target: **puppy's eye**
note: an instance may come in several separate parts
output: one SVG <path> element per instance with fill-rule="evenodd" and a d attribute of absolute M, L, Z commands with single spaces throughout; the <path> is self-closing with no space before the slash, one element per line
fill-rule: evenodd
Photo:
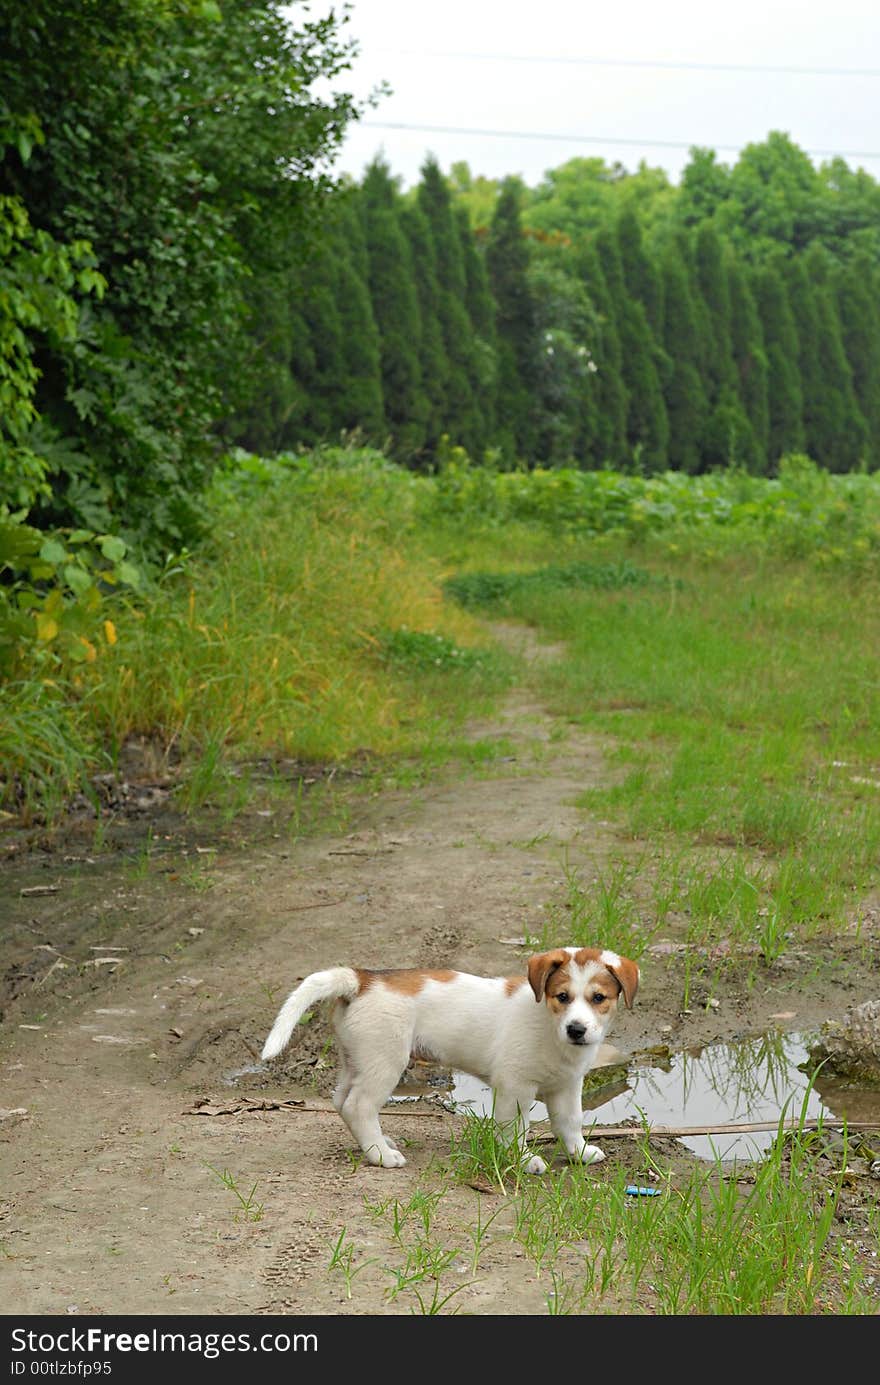
<path fill-rule="evenodd" d="M 570 998 L 568 993 L 564 991 L 556 993 L 556 1000 L 561 1003 L 565 1004 L 569 1003 Z"/>
<path fill-rule="evenodd" d="M 591 996 L 592 1003 L 597 1005 L 603 1002 L 606 998 L 603 993 L 596 992 Z"/>

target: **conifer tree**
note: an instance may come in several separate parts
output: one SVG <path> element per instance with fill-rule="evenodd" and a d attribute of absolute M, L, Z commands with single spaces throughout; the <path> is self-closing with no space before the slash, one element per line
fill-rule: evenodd
<path fill-rule="evenodd" d="M 664 305 L 663 280 L 653 261 L 646 252 L 643 243 L 641 227 L 633 210 L 629 208 L 619 216 L 617 223 L 617 237 L 624 280 L 628 293 L 642 304 L 651 330 L 657 342 L 662 342 L 664 335 L 663 319 Z"/>
<path fill-rule="evenodd" d="M 664 326 L 664 346 L 670 364 L 664 388 L 669 425 L 668 461 L 671 468 L 693 473 L 701 470 L 701 442 L 707 422 L 707 403 L 700 372 L 700 336 L 696 311 L 689 281 L 688 268 L 677 243 L 672 242 L 667 246 L 662 262 L 663 288 L 665 305 Z"/>
<path fill-rule="evenodd" d="M 336 382 L 336 427 L 341 430 L 360 430 L 374 445 L 384 442 L 385 423 L 381 371 L 381 342 L 371 303 L 368 279 L 369 265 L 361 221 L 357 215 L 352 194 L 347 192 L 340 199 L 337 245 L 335 260 L 335 294 L 342 336 L 341 373 Z"/>
<path fill-rule="evenodd" d="M 767 360 L 768 433 L 766 450 L 769 473 L 774 474 L 781 457 L 790 452 L 802 452 L 805 447 L 803 415 L 803 397 L 799 361 L 799 344 L 797 328 L 789 300 L 787 284 L 781 260 L 777 258 L 757 270 L 753 279 L 755 300 L 761 322 Z"/>
<path fill-rule="evenodd" d="M 378 158 L 368 168 L 363 181 L 360 200 L 369 266 L 369 284 L 373 313 L 380 333 L 382 391 L 393 453 L 404 460 L 415 461 L 421 456 L 425 445 L 430 407 L 424 392 L 419 356 L 421 320 L 410 247 L 401 227 L 398 209 L 399 196 L 386 163 Z"/>
<path fill-rule="evenodd" d="M 694 246 L 694 267 L 698 291 L 697 310 L 700 316 L 703 339 L 702 350 L 704 382 L 710 408 L 714 407 L 725 387 L 735 388 L 735 374 L 732 362 L 730 340 L 730 301 L 726 270 L 720 238 L 712 225 L 704 222 L 697 230 Z"/>
<path fill-rule="evenodd" d="M 598 318 L 597 339 L 593 354 L 596 370 L 594 381 L 597 414 L 595 424 L 593 447 L 596 466 L 623 467 L 629 460 L 626 430 L 627 410 L 627 395 L 622 373 L 622 353 L 614 305 L 598 256 L 591 241 L 585 240 L 577 246 L 575 257 L 576 270 L 581 278 Z"/>
<path fill-rule="evenodd" d="M 658 372 L 659 353 L 642 304 L 627 293 L 616 238 L 607 228 L 597 234 L 596 248 L 608 288 L 620 339 L 622 375 L 627 397 L 626 437 L 632 466 L 649 473 L 663 470 L 667 464 L 669 425 Z"/>
<path fill-rule="evenodd" d="M 450 364 L 446 352 L 442 328 L 440 299 L 441 295 L 437 277 L 435 247 L 430 227 L 417 202 L 408 202 L 400 208 L 400 222 L 409 243 L 413 275 L 419 304 L 420 330 L 418 353 L 424 403 L 426 409 L 423 445 L 427 453 L 433 453 L 443 433 L 447 431 L 450 403 Z"/>
<path fill-rule="evenodd" d="M 497 344 L 495 326 L 495 307 L 490 288 L 484 254 L 478 248 L 466 208 L 459 206 L 454 209 L 462 253 L 462 260 L 465 277 L 465 303 L 470 324 L 474 364 L 475 391 L 479 402 L 481 433 L 484 447 L 494 442 L 495 428 L 495 404 L 498 382 Z"/>
<path fill-rule="evenodd" d="M 768 369 L 760 318 L 745 270 L 731 254 L 728 259 L 727 269 L 730 309 L 730 341 L 738 395 L 749 421 L 754 444 L 752 454 L 743 460 L 749 469 L 763 474 L 767 472 L 768 422 Z"/>
<path fill-rule="evenodd" d="M 880 464 L 880 305 L 880 276 L 877 266 L 866 252 L 859 252 L 852 261 L 837 271 L 836 285 L 842 340 L 851 372 L 856 399 L 868 430 L 866 458 L 870 467 L 875 470 Z"/>
<path fill-rule="evenodd" d="M 803 257 L 804 276 L 810 283 L 813 295 L 813 308 L 817 331 L 815 342 L 818 371 L 823 387 L 808 412 L 808 445 L 817 459 L 830 470 L 840 472 L 849 471 L 864 463 L 867 447 L 867 427 L 855 396 L 852 374 L 844 349 L 836 298 L 833 287 L 830 255 L 815 241 Z"/>
<path fill-rule="evenodd" d="M 498 362 L 497 426 L 499 443 L 505 455 L 535 462 L 535 422 L 532 403 L 537 387 L 537 332 L 535 310 L 528 278 L 529 256 L 520 221 L 520 186 L 517 179 L 509 178 L 503 184 L 494 210 L 487 241 L 487 269 L 495 303 Z"/>
<path fill-rule="evenodd" d="M 460 237 L 453 213 L 449 188 L 435 159 L 430 156 L 422 169 L 422 177 L 417 190 L 417 203 L 428 224 L 435 254 L 437 290 L 437 313 L 447 364 L 445 432 L 472 452 L 479 452 L 484 443 L 484 428 L 477 387 L 478 368 L 476 346 L 466 304 L 467 284 Z"/>

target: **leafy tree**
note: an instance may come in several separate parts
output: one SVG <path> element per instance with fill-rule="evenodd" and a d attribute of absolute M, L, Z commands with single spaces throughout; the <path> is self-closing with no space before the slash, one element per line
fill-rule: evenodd
<path fill-rule="evenodd" d="M 538 338 L 537 393 L 534 401 L 537 454 L 546 463 L 583 463 L 592 459 L 597 423 L 597 404 L 595 379 L 598 369 L 593 355 L 598 333 L 598 319 L 583 284 L 563 268 L 556 257 L 542 255 L 533 262 L 528 276 L 536 312 L 536 325 Z"/>
<path fill-rule="evenodd" d="M 266 362 L 263 339 L 249 332 L 248 285 L 280 272 L 299 258 L 328 181 L 325 169 L 355 108 L 347 95 L 320 99 L 312 89 L 319 79 L 334 78 L 349 60 L 334 16 L 292 28 L 281 3 L 267 0 L 8 0 L 0 17 L 0 128 L 32 131 L 32 140 L 7 144 L 0 174 L 0 193 L 19 200 L 34 227 L 63 247 L 88 243 L 107 286 L 102 301 L 82 306 L 73 350 L 60 351 L 57 338 L 46 337 L 33 360 L 40 375 L 34 397 L 42 456 L 61 458 L 51 478 L 51 496 L 38 500 L 34 517 L 42 522 L 71 519 L 103 527 L 121 525 L 154 541 L 180 543 L 198 524 L 197 492 L 213 461 L 222 419 L 231 431 Z"/>
<path fill-rule="evenodd" d="M 690 228 L 712 220 L 720 208 L 730 196 L 730 170 L 726 166 L 719 164 L 715 150 L 694 147 L 691 151 L 690 159 L 682 174 L 678 198 L 675 207 L 675 218 L 684 226 Z"/>

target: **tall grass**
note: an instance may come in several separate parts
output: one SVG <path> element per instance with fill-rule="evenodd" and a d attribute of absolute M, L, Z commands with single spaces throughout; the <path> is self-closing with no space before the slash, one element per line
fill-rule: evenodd
<path fill-rule="evenodd" d="M 184 759 L 190 807 L 206 798 L 231 759 L 263 755 L 337 764 L 357 755 L 384 757 L 424 751 L 438 760 L 467 714 L 487 704 L 509 679 L 509 660 L 491 649 L 475 619 L 442 599 L 443 570 L 435 559 L 411 551 L 407 487 L 398 473 L 369 457 L 368 464 L 305 470 L 268 463 L 235 469 L 219 480 L 210 499 L 213 533 L 198 553 L 176 563 L 134 602 L 116 603 L 114 645 L 89 665 L 58 666 L 54 678 L 24 680 L 0 737 L 15 752 L 3 761 L 7 794 L 12 797 L 16 769 L 38 797 L 52 784 L 61 796 L 133 735 L 146 735 Z"/>

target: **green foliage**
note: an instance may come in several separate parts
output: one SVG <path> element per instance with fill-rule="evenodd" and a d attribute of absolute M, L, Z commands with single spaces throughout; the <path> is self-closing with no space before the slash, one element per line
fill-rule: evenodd
<path fill-rule="evenodd" d="M 29 380 L 18 365 L 19 431 L 32 408 L 45 425 L 40 439 L 63 439 L 54 461 L 18 434 L 13 445 L 29 450 L 25 487 L 35 523 L 123 529 L 156 548 L 191 536 L 201 523 L 199 493 L 217 451 L 211 435 L 254 388 L 264 357 L 248 328 L 248 287 L 296 261 L 327 179 L 322 170 L 354 109 L 349 97 L 316 98 L 314 82 L 335 75 L 349 58 L 334 16 L 293 29 L 276 0 L 206 3 L 202 0 L 36 0 L 26 5 L 15 0 L 0 19 L 0 136 L 6 145 L 0 176 L 5 226 L 14 207 L 18 248 L 9 268 L 18 299 L 1 321 L 0 361 L 22 330 L 42 336 Z M 0 503 L 20 505 L 19 487 L 0 487 Z M 106 284 L 101 302 L 83 301 Z"/>
<path fill-rule="evenodd" d="M 46 231 L 34 230 L 21 197 L 0 194 L 0 505 L 26 511 L 50 491 L 51 462 L 36 440 L 34 426 L 38 418 L 35 396 L 42 373 L 38 361 L 40 345 L 53 347 L 62 359 L 69 362 L 74 344 L 80 339 L 79 304 L 90 292 L 100 297 L 106 286 L 87 241 L 75 241 L 68 245 L 58 243 Z M 17 147 L 21 156 L 29 155 L 32 146 L 19 125 Z M 7 129 L 7 141 L 14 129 Z"/>
<path fill-rule="evenodd" d="M 452 640 L 438 632 L 411 630 L 404 626 L 379 636 L 379 652 L 382 659 L 394 666 L 413 670 L 432 672 L 436 669 L 446 672 L 456 672 L 480 668 L 486 661 L 485 651 L 460 647 Z"/>
<path fill-rule="evenodd" d="M 0 627 L 0 679 L 10 679 L 38 673 L 45 678 L 62 674 L 73 666 L 92 663 L 109 654 L 116 642 L 114 591 L 139 589 L 142 581 L 140 570 L 129 560 L 126 543 L 117 536 L 84 530 L 67 530 L 48 535 L 12 518 L 0 516 Z"/>
<path fill-rule="evenodd" d="M 546 565 L 534 571 L 522 572 L 495 572 L 477 571 L 463 573 L 448 579 L 444 584 L 444 591 L 466 608 L 479 608 L 500 605 L 519 595 L 539 595 L 564 589 L 579 590 L 614 590 L 646 584 L 652 580 L 650 573 L 624 561 L 598 564 L 583 561 Z"/>
<path fill-rule="evenodd" d="M 499 472 L 469 464 L 466 457 L 451 457 L 430 488 L 418 497 L 424 512 L 468 528 L 505 527 L 514 522 L 539 523 L 555 533 L 576 536 L 627 535 L 636 540 L 662 534 L 675 543 L 715 548 L 726 544 L 749 545 L 807 557 L 817 564 L 860 566 L 873 560 L 880 549 L 880 477 L 864 473 L 832 475 L 803 455 L 792 454 L 781 461 L 778 478 L 755 477 L 732 467 L 695 477 L 672 471 L 645 477 L 606 470 L 588 471 L 537 468 L 530 472 Z"/>

